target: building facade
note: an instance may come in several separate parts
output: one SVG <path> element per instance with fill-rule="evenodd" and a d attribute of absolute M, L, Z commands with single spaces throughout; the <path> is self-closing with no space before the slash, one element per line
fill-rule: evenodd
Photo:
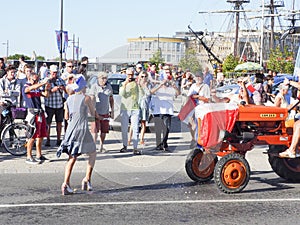
<path fill-rule="evenodd" d="M 161 37 L 147 37 L 129 38 L 128 41 L 129 46 L 128 49 L 128 57 L 129 61 L 137 62 L 140 61 L 147 61 L 152 58 L 155 53 L 159 52 L 167 64 L 178 65 L 182 57 L 184 57 L 186 49 L 186 45 L 187 39 L 185 38 L 165 37 Z"/>

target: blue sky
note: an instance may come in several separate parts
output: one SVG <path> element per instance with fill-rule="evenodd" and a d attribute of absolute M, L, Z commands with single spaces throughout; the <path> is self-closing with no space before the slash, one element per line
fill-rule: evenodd
<path fill-rule="evenodd" d="M 68 30 L 70 40 L 75 33 L 75 40 L 79 37 L 80 47 L 82 47 L 82 55 L 86 55 L 92 58 L 101 56 L 113 49 L 126 44 L 128 38 L 132 38 L 142 36 L 155 36 L 166 37 L 173 36 L 176 31 L 188 31 L 188 27 L 189 23 L 194 30 L 198 30 L 219 31 L 226 26 L 224 23 L 228 18 L 228 14 L 199 14 L 198 11 L 205 11 L 225 9 L 231 9 L 232 5 L 223 0 L 153 0 L 149 1 L 137 0 L 64 0 L 64 17 L 63 24 L 64 30 Z M 24 54 L 31 57 L 34 51 L 39 55 L 49 58 L 59 57 L 59 53 L 57 48 L 55 36 L 55 30 L 60 29 L 60 0 L 28 0 L 24 1 L 20 0 L 11 2 L 6 0 L 1 2 L 1 10 L 2 28 L 0 42 L 5 43 L 9 39 L 9 55 L 14 54 Z M 247 9 L 254 8 L 258 9 L 261 4 L 262 0 L 251 0 L 251 3 L 243 6 Z M 0 45 L 0 56 L 6 56 L 6 44 Z M 72 58 L 72 50 L 70 47 L 67 52 L 67 58 Z M 293 0 L 286 0 L 286 5 L 290 6 Z M 296 6 L 299 10 L 299 0 Z"/>

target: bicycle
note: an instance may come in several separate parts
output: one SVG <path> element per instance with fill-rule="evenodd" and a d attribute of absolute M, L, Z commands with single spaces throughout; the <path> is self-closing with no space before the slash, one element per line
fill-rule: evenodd
<path fill-rule="evenodd" d="M 12 105 L 12 102 L 9 100 L 5 100 L 3 106 L 4 108 L 1 114 L 0 133 L 1 131 L 0 141 L 5 150 L 11 154 L 17 156 L 21 156 L 26 154 L 27 150 L 27 142 L 33 135 L 33 130 L 28 124 L 25 120 L 28 111 L 24 108 L 18 108 Z M 22 122 L 15 122 L 15 119 L 22 119 Z"/>

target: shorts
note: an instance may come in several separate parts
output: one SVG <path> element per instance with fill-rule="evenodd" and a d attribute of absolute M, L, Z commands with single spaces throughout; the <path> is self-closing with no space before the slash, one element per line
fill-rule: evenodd
<path fill-rule="evenodd" d="M 42 120 L 43 121 L 39 122 L 39 114 L 35 115 L 35 125 L 36 129 L 34 135 L 32 137 L 33 139 L 37 138 L 41 138 L 46 137 L 48 136 L 47 129 L 46 119 L 44 113 L 41 113 Z"/>
<path fill-rule="evenodd" d="M 63 122 L 64 118 L 64 111 L 63 107 L 61 108 L 55 108 L 45 107 L 46 115 L 47 113 L 47 119 L 46 117 L 47 124 L 51 124 L 53 119 L 54 114 L 55 115 L 55 119 L 56 123 L 59 122 Z"/>
<path fill-rule="evenodd" d="M 109 119 L 104 119 L 106 120 L 95 120 L 95 122 L 92 122 L 91 125 L 91 133 L 99 133 L 100 130 L 102 134 L 103 133 L 109 133 Z M 109 118 L 109 114 L 104 114 L 106 115 L 99 115 L 105 118 Z"/>

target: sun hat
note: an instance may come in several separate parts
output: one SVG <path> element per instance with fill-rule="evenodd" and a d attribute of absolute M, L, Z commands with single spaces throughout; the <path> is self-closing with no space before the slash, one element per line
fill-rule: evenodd
<path fill-rule="evenodd" d="M 50 71 L 55 72 L 59 71 L 58 70 L 58 69 L 57 65 L 51 65 L 50 67 Z"/>

